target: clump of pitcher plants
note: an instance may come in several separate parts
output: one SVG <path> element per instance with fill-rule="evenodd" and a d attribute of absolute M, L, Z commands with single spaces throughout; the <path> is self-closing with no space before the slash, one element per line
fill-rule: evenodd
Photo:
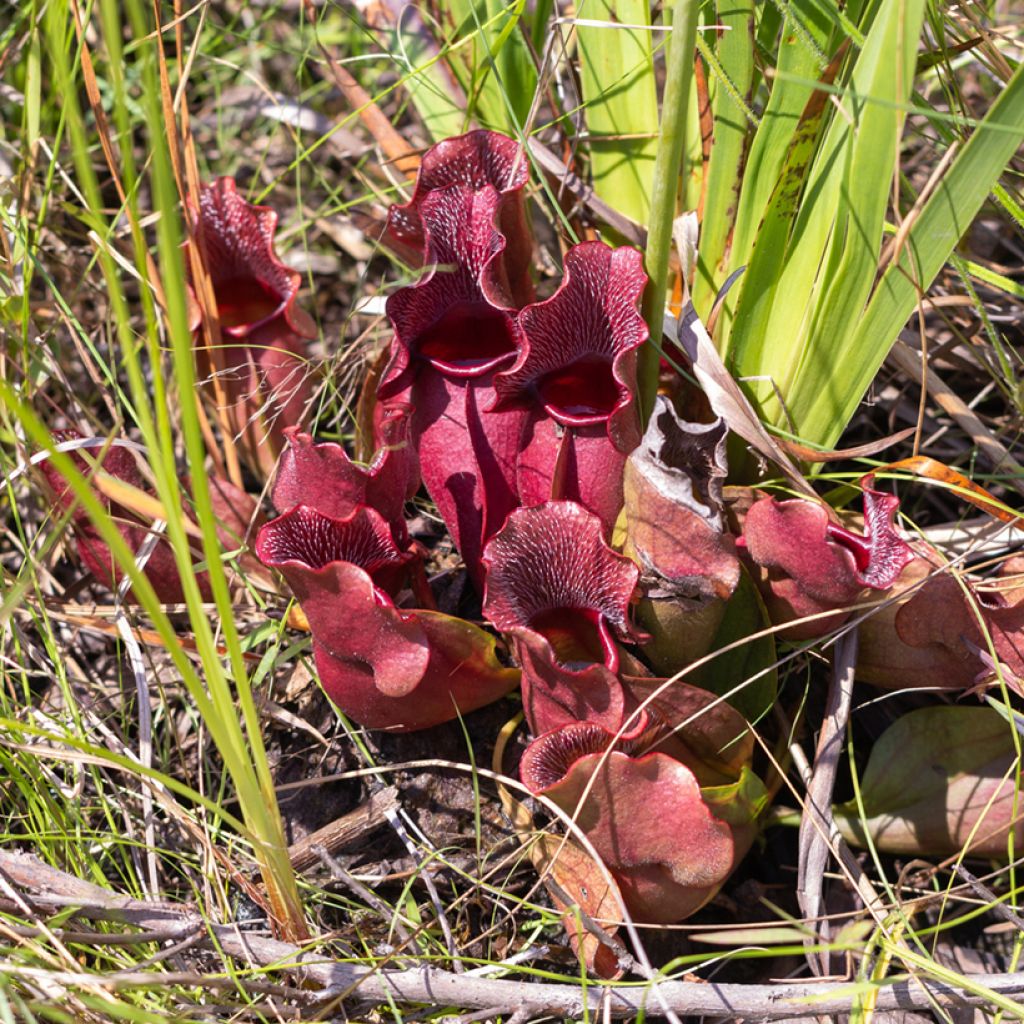
<path fill-rule="evenodd" d="M 857 521 L 812 498 L 749 494 L 728 508 L 725 421 L 689 422 L 678 401 L 661 395 L 645 427 L 637 403 L 636 360 L 648 332 L 638 308 L 646 280 L 639 251 L 588 240 L 567 249 L 561 283 L 548 300 L 535 300 L 526 154 L 516 141 L 485 130 L 442 142 L 425 153 L 410 201 L 391 209 L 383 242 L 422 273 L 386 301 L 393 337 L 373 401 L 376 453 L 367 466 L 355 462 L 338 443 L 317 441 L 300 428 L 312 393 L 304 368 L 314 324 L 296 303 L 299 280 L 275 255 L 273 211 L 246 203 L 226 178 L 202 190 L 191 243 L 212 290 L 214 309 L 197 301 L 197 351 L 201 364 L 219 370 L 227 420 L 260 466 L 280 454 L 271 495 L 278 516 L 259 530 L 255 554 L 286 581 L 308 623 L 319 680 L 328 696 L 352 721 L 371 729 L 410 731 L 449 721 L 519 689 L 531 736 L 519 770 L 526 788 L 562 813 L 598 854 L 625 910 L 640 922 L 678 922 L 711 900 L 752 844 L 767 795 L 755 773 L 752 726 L 725 701 L 675 676 L 713 648 L 731 602 L 754 595 L 784 639 L 800 642 L 826 635 L 881 598 L 889 601 L 862 624 L 860 677 L 882 686 L 973 687 L 995 671 L 1015 685 L 1024 673 L 1024 588 L 992 591 L 974 579 L 943 574 L 935 552 L 906 538 L 897 523 L 898 500 L 863 479 L 864 518 Z M 873 815 L 867 827 L 881 849 L 952 851 L 968 840 L 989 854 L 1005 843 L 1006 751 L 985 748 L 999 722 L 948 707 L 898 724 L 875 748 L 863 787 Z M 423 486 L 442 519 L 480 599 L 481 623 L 439 611 L 427 571 L 428 553 L 409 530 L 404 506 Z M 921 756 L 938 729 L 963 756 L 953 767 L 961 789 L 886 785 L 896 763 Z M 51 472 L 58 508 L 70 510 L 82 560 L 102 584 L 117 586 L 109 554 Z M 180 601 L 180 584 L 166 545 L 157 542 L 146 567 L 162 601 Z M 131 454 L 114 446 L 96 469 L 139 488 L 142 482 Z M 134 551 L 147 533 L 130 513 L 107 503 Z M 212 328 L 227 347 L 217 368 L 205 341 Z"/>

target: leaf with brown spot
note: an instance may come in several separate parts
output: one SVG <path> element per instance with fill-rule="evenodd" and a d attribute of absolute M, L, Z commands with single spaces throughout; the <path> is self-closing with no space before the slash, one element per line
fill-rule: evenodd
<path fill-rule="evenodd" d="M 618 927 L 615 923 L 607 930 L 602 923 L 617 921 L 621 916 L 622 896 L 610 873 L 601 867 L 584 848 L 570 837 L 542 834 L 531 849 L 531 859 L 558 910 L 574 951 L 582 957 L 589 971 L 608 980 L 620 977 L 623 972 L 612 946 Z M 575 906 L 586 916 L 586 920 L 575 912 Z"/>

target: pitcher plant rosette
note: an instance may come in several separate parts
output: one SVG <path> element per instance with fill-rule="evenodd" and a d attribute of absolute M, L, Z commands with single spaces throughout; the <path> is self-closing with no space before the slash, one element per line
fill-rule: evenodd
<path fill-rule="evenodd" d="M 487 131 L 443 142 L 425 153 L 410 201 L 391 210 L 384 242 L 421 271 L 416 281 L 392 293 L 386 307 L 393 330 L 388 363 L 377 388 L 378 453 L 368 467 L 358 467 L 342 449 L 291 429 L 272 495 L 281 516 L 261 529 L 256 552 L 287 580 L 309 624 L 320 682 L 333 701 L 355 722 L 376 729 L 418 730 L 465 713 L 521 685 L 529 729 L 545 744 L 573 729 L 612 749 L 618 729 L 637 733 L 613 755 L 612 818 L 622 813 L 613 795 L 635 786 L 682 802 L 673 842 L 684 847 L 663 866 L 657 850 L 644 851 L 644 828 L 630 830 L 631 854 L 620 864 L 608 852 L 619 827 L 610 819 L 595 846 L 627 895 L 625 912 L 658 921 L 682 918 L 711 898 L 749 844 L 757 811 L 737 797 L 704 797 L 749 775 L 750 745 L 726 771 L 700 773 L 682 738 L 684 711 L 715 721 L 714 698 L 681 700 L 695 688 L 673 683 L 676 699 L 651 703 L 643 646 L 650 638 L 631 622 L 641 574 L 636 560 L 609 546 L 623 510 L 625 465 L 643 437 L 636 394 L 636 356 L 648 333 L 638 307 L 646 280 L 639 252 L 590 240 L 567 250 L 562 282 L 549 299 L 533 302 L 532 247 L 527 211 L 528 160 L 517 142 Z M 422 551 L 410 537 L 401 510 L 422 481 L 483 600 L 482 615 L 500 636 L 434 609 Z M 708 579 L 735 574 L 735 556 L 722 539 L 723 567 L 707 569 Z M 717 581 L 693 590 L 725 600 L 731 583 Z M 571 781 L 594 772 L 587 762 L 563 772 Z M 746 726 L 733 711 L 733 743 Z M 702 873 L 683 866 L 686 859 L 705 862 Z M 712 838 L 719 857 L 699 853 Z M 693 456 L 694 480 L 704 471 Z M 568 786 L 552 780 L 553 795 Z M 676 496 L 663 498 L 674 514 Z M 526 767 L 523 780 L 539 785 Z"/>
<path fill-rule="evenodd" d="M 484 130 L 445 140 L 424 153 L 409 200 L 390 209 L 382 241 L 415 275 L 386 299 L 390 335 L 383 371 L 369 394 L 376 452 L 367 464 L 302 430 L 314 396 L 306 366 L 314 325 L 296 302 L 301 278 L 275 254 L 276 213 L 244 201 L 229 178 L 203 188 L 189 238 L 197 355 L 223 419 L 258 469 L 275 465 L 271 497 L 278 516 L 260 526 L 254 552 L 299 602 L 322 690 L 352 722 L 367 729 L 409 732 L 451 721 L 518 690 L 529 732 L 518 773 L 527 790 L 585 839 L 613 893 L 612 922 L 676 923 L 711 901 L 752 845 L 769 795 L 758 777 L 752 725 L 725 698 L 742 679 L 716 678 L 713 654 L 729 648 L 738 621 L 797 647 L 860 621 L 859 678 L 876 686 L 971 690 L 997 682 L 1020 691 L 1024 677 L 1024 594 L 1011 565 L 995 580 L 948 572 L 939 553 L 900 528 L 898 499 L 862 477 L 863 516 L 836 509 L 819 497 L 726 488 L 729 421 L 707 413 L 737 406 L 676 383 L 641 421 L 636 364 L 649 332 L 639 307 L 647 281 L 640 251 L 589 239 L 565 248 L 561 281 L 545 300 L 535 299 L 529 155 L 516 140 Z M 950 713 L 899 722 L 872 754 L 865 793 L 873 815 L 862 828 L 847 814 L 840 825 L 849 838 L 908 854 L 930 846 L 945 854 L 967 839 L 992 856 L 1017 827 L 1008 822 L 1011 751 L 985 749 L 998 724 L 991 715 L 963 715 Z M 141 549 L 152 523 L 123 494 L 147 494 L 135 457 L 115 446 L 95 465 L 77 455 L 133 552 Z M 467 618 L 439 609 L 444 572 L 405 507 L 423 489 L 443 523 L 470 583 L 461 596 Z M 929 757 L 928 725 L 967 737 L 949 761 L 957 785 L 886 787 L 884 771 L 905 739 L 911 759 Z M 122 575 L 57 474 L 43 468 L 55 513 L 67 517 L 82 562 L 102 586 L 117 587 Z M 583 941 L 565 893 L 584 907 L 594 860 L 570 844 L 555 901 L 589 968 L 607 976 L 617 969 Z M 169 548 L 157 538 L 144 568 L 162 602 L 181 600 L 181 585 Z M 256 501 L 223 485 L 224 547 L 245 543 Z M 711 657 L 700 678 L 715 694 L 683 677 Z M 925 820 L 941 807 L 940 826 Z"/>

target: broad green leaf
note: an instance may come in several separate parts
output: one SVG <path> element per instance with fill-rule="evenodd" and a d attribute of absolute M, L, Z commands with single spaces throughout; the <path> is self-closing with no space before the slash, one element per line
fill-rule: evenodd
<path fill-rule="evenodd" d="M 802 379 L 794 396 L 807 407 L 802 417 L 802 434 L 826 445 L 834 445 L 903 326 L 912 314 L 921 293 L 930 286 L 1024 139 L 1024 64 L 1020 66 L 962 149 L 909 231 L 898 262 L 885 272 L 868 305 L 845 327 L 843 347 L 832 357 L 833 366 L 841 360 L 843 389 L 814 392 Z"/>
<path fill-rule="evenodd" d="M 636 27 L 650 24 L 651 12 L 648 0 L 586 0 L 577 11 L 589 24 L 577 26 L 581 82 L 594 188 L 602 199 L 638 222 L 647 224 L 651 197 L 650 190 L 659 133 L 658 103 L 650 29 Z"/>
<path fill-rule="evenodd" d="M 750 130 L 749 111 L 754 74 L 754 9 L 752 0 L 726 0 L 719 4 L 715 21 L 725 27 L 718 38 L 717 59 L 722 78 L 718 83 L 714 101 L 714 132 L 698 252 L 697 274 L 693 288 L 693 302 L 698 311 L 708 313 L 723 279 L 730 238 L 736 217 L 743 174 L 744 155 Z"/>
<path fill-rule="evenodd" d="M 727 265 L 708 274 L 718 241 L 711 229 L 701 244 L 714 247 L 702 254 L 702 270 L 710 276 L 696 285 L 704 307 L 728 274 L 746 266 L 746 271 L 727 299 L 716 329 L 716 342 L 735 375 L 747 381 L 748 392 L 770 422 L 812 444 L 834 445 L 921 293 L 933 280 L 1024 137 L 1019 70 L 913 224 L 898 253 L 899 262 L 876 285 L 905 112 L 926 103 L 912 91 L 925 5 L 923 0 L 891 5 L 873 0 L 847 6 L 843 14 L 811 0 L 788 3 L 768 102 L 751 144 Z M 830 81 L 820 70 L 842 36 L 848 30 L 854 50 L 837 88 L 815 92 L 813 80 Z M 936 123 L 941 139 L 954 138 L 946 123 Z"/>
<path fill-rule="evenodd" d="M 467 113 L 465 99 L 447 63 L 440 58 L 440 51 L 429 26 L 418 11 L 411 7 L 404 9 L 388 42 L 392 56 L 408 71 L 405 86 L 415 107 L 434 141 L 460 134 L 466 129 Z"/>
<path fill-rule="evenodd" d="M 814 344 L 819 305 L 851 301 L 832 292 L 837 284 L 855 288 L 862 303 L 873 277 L 857 279 L 856 272 L 864 273 L 867 260 L 877 260 L 903 114 L 900 109 L 909 96 L 924 0 L 908 2 L 883 6 L 856 61 L 829 128 L 810 171 L 777 290 L 780 300 L 772 303 L 769 317 L 758 322 L 755 346 L 760 356 L 755 367 L 738 347 L 736 355 L 745 372 L 769 377 L 773 385 L 762 384 L 759 394 L 764 415 L 777 426 L 791 426 L 802 437 L 803 412 L 791 398 L 788 385 L 802 373 L 814 373 L 816 388 L 842 388 L 842 374 L 836 374 L 833 353 L 817 364 L 808 362 L 808 352 Z M 837 336 L 830 335 L 819 343 L 834 344 Z"/>
<path fill-rule="evenodd" d="M 704 169 L 703 156 L 703 141 L 701 123 L 701 98 L 696 87 L 696 80 L 687 95 L 687 110 L 684 128 L 684 144 L 678 210 L 682 211 L 697 210 L 703 190 Z"/>
<path fill-rule="evenodd" d="M 738 828 L 752 825 L 765 809 L 771 800 L 763 782 L 745 763 L 741 769 L 739 778 L 734 782 L 716 786 L 702 786 L 701 796 L 719 818 Z"/>
<path fill-rule="evenodd" d="M 914 57 L 923 14 L 923 0 L 903 4 L 881 5 L 837 101 L 827 106 L 829 124 L 806 178 L 798 212 L 784 250 L 773 255 L 782 267 L 773 290 L 759 275 L 744 283 L 730 347 L 733 367 L 738 375 L 759 378 L 751 391 L 766 417 L 777 426 L 794 429 L 816 443 L 820 439 L 804 432 L 804 411 L 790 393 L 796 380 L 817 390 L 844 388 L 843 375 L 834 372 L 838 358 L 834 346 L 854 321 L 849 311 L 865 301 L 872 282 L 896 160 L 898 142 L 915 69 Z"/>
<path fill-rule="evenodd" d="M 551 26 L 550 21 L 554 6 L 554 0 L 534 0 L 530 28 L 531 38 L 534 51 L 538 54 L 543 53 Z"/>
<path fill-rule="evenodd" d="M 806 111 L 814 89 L 809 83 L 819 77 L 823 66 L 822 56 L 831 31 L 830 20 L 819 14 L 817 21 L 798 32 L 792 13 L 785 21 L 775 47 L 778 57 L 768 102 L 752 140 L 745 165 L 727 272 L 716 282 L 716 292 L 728 275 L 744 265 L 748 267 L 746 277 L 757 277 L 750 268 L 754 246 L 788 160 L 790 189 L 796 186 L 792 201 L 797 200 L 817 135 L 820 118 L 810 125 Z M 730 352 L 730 322 L 745 282 L 727 300 L 717 334 L 718 348 L 725 358 Z M 795 133 L 803 131 L 802 160 L 794 158 Z M 782 265 L 777 248 L 772 255 L 771 274 L 776 275 Z M 698 309 L 704 316 L 710 311 Z"/>
<path fill-rule="evenodd" d="M 843 363 L 843 372 L 835 373 L 835 340 L 849 335 L 850 328 L 861 314 L 873 286 L 905 117 L 905 104 L 910 101 L 925 0 L 907 0 L 900 4 L 884 4 L 870 32 L 855 68 L 850 88 L 840 102 L 846 110 L 835 116 L 820 159 L 843 164 L 841 177 L 829 167 L 822 195 L 838 205 L 825 262 L 814 291 L 805 344 L 778 383 L 798 434 L 816 441 L 821 439 L 805 431 L 807 402 L 840 401 L 849 393 L 847 365 Z M 773 316 L 769 330 L 793 321 Z M 782 412 L 775 414 L 776 425 L 786 423 Z M 819 218 L 828 207 L 819 207 L 814 212 Z M 818 183 L 813 175 L 808 185 L 812 190 Z"/>
<path fill-rule="evenodd" d="M 808 92 L 806 105 L 790 136 L 774 189 L 770 191 L 766 209 L 760 216 L 760 225 L 752 250 L 746 257 L 746 270 L 739 283 L 737 304 L 731 338 L 734 344 L 743 345 L 744 358 L 750 364 L 759 366 L 766 338 L 761 326 L 768 320 L 780 279 L 786 265 L 779 255 L 786 252 L 794 222 L 798 214 L 809 165 L 819 139 L 827 105 L 827 94 L 821 90 Z M 734 247 L 733 261 L 739 257 Z"/>

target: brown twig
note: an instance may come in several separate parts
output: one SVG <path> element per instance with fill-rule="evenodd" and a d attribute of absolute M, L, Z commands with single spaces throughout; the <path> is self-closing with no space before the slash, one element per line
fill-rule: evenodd
<path fill-rule="evenodd" d="M 437 970 L 427 966 L 406 970 L 384 971 L 336 960 L 285 942 L 241 931 L 234 925 L 209 925 L 210 941 L 228 955 L 265 967 L 272 966 L 293 976 L 298 987 L 319 986 L 321 1000 L 345 998 L 350 994 L 362 1000 L 479 1009 L 501 1007 L 535 1017 L 545 1015 L 575 1018 L 605 1010 L 611 1018 L 659 1015 L 659 1005 L 651 999 L 654 986 L 673 1012 L 769 1020 L 832 1015 L 850 1011 L 850 983 L 819 982 L 769 985 L 745 985 L 666 980 L 639 986 L 604 985 L 595 981 L 585 990 L 576 985 L 503 980 Z M 147 930 L 166 929 L 176 918 L 186 931 L 202 921 L 193 907 L 155 904 L 122 896 L 54 869 L 32 856 L 0 849 L 0 870 L 38 906 L 77 906 L 80 913 L 93 918 L 122 921 Z M 983 992 L 1013 996 L 1024 992 L 1024 972 L 964 977 L 964 987 L 933 980 L 899 979 L 877 990 L 875 1010 L 909 1010 L 936 1006 L 954 1007 L 987 1005 Z M 115 988 L 153 983 L 153 976 L 67 975 L 65 983 Z M 16 914 L 23 908 L 1 900 Z"/>
<path fill-rule="evenodd" d="M 1024 920 L 1000 899 L 961 863 L 957 862 L 953 866 L 955 871 L 967 884 L 970 888 L 992 911 L 1019 930 L 1024 934 Z"/>
<path fill-rule="evenodd" d="M 576 1018 L 606 1010 L 609 1017 L 658 1016 L 660 1007 L 651 999 L 655 985 L 663 1005 L 676 1013 L 776 1020 L 826 1016 L 850 1011 L 850 982 L 820 982 L 766 985 L 719 984 L 696 981 L 658 981 L 639 986 L 607 985 L 593 981 L 585 991 L 580 986 L 495 979 L 437 970 L 430 967 L 389 971 L 338 961 L 291 944 L 240 930 L 236 925 L 206 925 L 193 907 L 169 903 L 152 903 L 123 896 L 50 867 L 33 856 L 0 849 L 0 870 L 29 900 L 0 899 L 0 907 L 16 915 L 24 913 L 27 901 L 36 909 L 77 907 L 79 914 L 94 919 L 123 922 L 148 931 L 173 931 L 176 936 L 207 928 L 207 946 L 215 945 L 225 954 L 262 967 L 272 966 L 291 975 L 298 987 L 288 989 L 297 1000 L 309 1001 L 308 987 L 320 987 L 320 1001 L 356 996 L 359 1000 L 460 1007 L 466 1010 L 501 1007 L 508 1011 L 521 1011 L 527 1018 L 545 1015 Z M 877 989 L 875 1011 L 986 1005 L 985 993 L 1013 996 L 1024 994 L 1024 971 L 1003 975 L 965 975 L 963 987 L 940 981 L 899 978 Z M 128 975 L 62 974 L 64 984 L 116 989 L 154 983 L 155 975 L 143 972 Z"/>
<path fill-rule="evenodd" d="M 316 41 L 330 75 L 350 106 L 359 116 L 386 156 L 404 176 L 411 177 L 417 171 L 420 161 L 419 156 L 396 129 L 374 100 L 350 73 L 342 62 L 332 52 L 315 32 Z M 315 28 L 317 21 L 315 10 L 307 0 L 307 16 L 310 24 Z"/>
<path fill-rule="evenodd" d="M 332 879 L 342 884 L 390 923 L 390 927 L 401 941 L 403 947 L 408 947 L 413 943 L 414 937 L 396 908 L 391 907 L 368 887 L 348 873 L 327 851 L 323 846 L 314 846 L 313 852 L 330 872 Z"/>
<path fill-rule="evenodd" d="M 352 811 L 338 818 L 288 847 L 288 855 L 295 872 L 303 872 L 323 861 L 317 850 L 321 848 L 331 855 L 356 842 L 387 822 L 387 814 L 398 807 L 397 790 L 393 787 L 388 787 L 370 796 L 368 800 Z"/>
<path fill-rule="evenodd" d="M 576 1018 L 605 1009 L 611 1018 L 658 1015 L 659 1007 L 652 1000 L 653 986 L 673 1012 L 769 1020 L 832 1015 L 850 1011 L 850 983 L 819 982 L 769 985 L 746 985 L 667 981 L 638 986 L 605 985 L 594 981 L 586 990 L 574 985 L 502 980 L 436 970 L 430 967 L 388 971 L 333 960 L 285 942 L 241 931 L 234 925 L 208 925 L 211 939 L 226 954 L 263 967 L 272 966 L 291 975 L 298 986 L 319 986 L 321 1001 L 355 996 L 362 1000 L 479 1009 L 500 1007 L 534 1017 L 545 1015 Z M 0 870 L 38 906 L 77 906 L 80 913 L 92 918 L 122 921 L 147 930 L 165 929 L 176 919 L 187 932 L 202 921 L 192 907 L 150 903 L 121 896 L 57 870 L 30 855 L 0 850 Z M 967 976 L 964 988 L 943 982 L 899 979 L 877 990 L 876 1010 L 910 1010 L 935 1006 L 985 1005 L 984 991 L 1011 996 L 1024 993 L 1024 972 L 999 975 Z M 153 983 L 153 976 L 144 975 L 66 975 L 65 983 L 115 988 Z M 308 999 L 310 993 L 295 989 L 295 997 Z M 23 909 L 3 900 L 15 914 Z"/>
<path fill-rule="evenodd" d="M 837 770 L 851 707 L 858 634 L 855 628 L 839 638 L 835 646 L 835 660 L 827 698 L 827 706 L 818 740 L 813 768 L 807 786 L 807 793 L 799 834 L 799 855 L 797 897 L 802 912 L 807 920 L 824 922 L 825 916 L 823 881 L 830 854 L 831 836 L 836 829 L 830 812 Z M 829 973 L 829 951 L 813 952 L 809 949 L 807 959 L 814 973 L 825 975 Z M 820 939 L 816 936 L 807 943 L 809 947 L 817 947 Z M 828 935 L 822 937 L 827 943 Z"/>

